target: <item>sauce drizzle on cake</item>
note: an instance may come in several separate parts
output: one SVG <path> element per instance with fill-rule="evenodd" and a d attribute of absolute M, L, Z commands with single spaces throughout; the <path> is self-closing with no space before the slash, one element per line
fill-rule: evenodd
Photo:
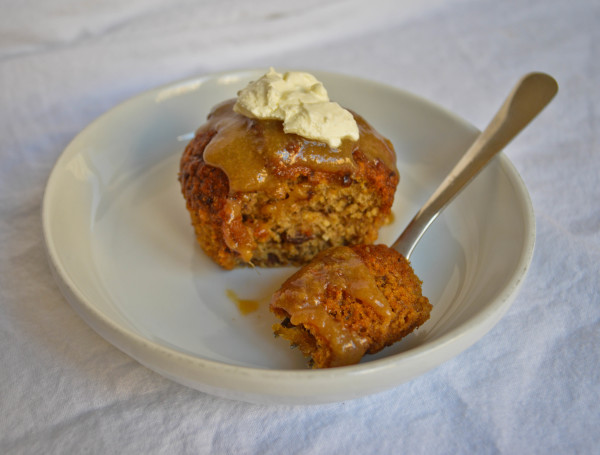
<path fill-rule="evenodd" d="M 390 142 L 373 129 L 361 116 L 354 114 L 360 133 L 358 141 L 343 140 L 339 148 L 332 148 L 322 142 L 307 139 L 295 134 L 284 133 L 281 121 L 253 119 L 234 112 L 233 107 L 235 100 L 228 100 L 215 107 L 208 117 L 208 121 L 201 129 L 212 133 L 212 138 L 204 150 L 204 161 L 208 164 L 222 169 L 228 177 L 230 185 L 230 192 L 263 190 L 277 186 L 285 170 L 295 167 L 303 167 L 318 171 L 343 174 L 352 174 L 357 167 L 352 154 L 358 149 L 371 161 L 381 160 L 389 169 L 396 170 L 394 149 Z"/>

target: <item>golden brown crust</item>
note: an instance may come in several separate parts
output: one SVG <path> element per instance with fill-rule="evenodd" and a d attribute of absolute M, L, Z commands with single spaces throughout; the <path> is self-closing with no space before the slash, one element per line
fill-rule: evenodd
<path fill-rule="evenodd" d="M 333 246 L 372 242 L 376 240 L 379 228 L 388 220 L 399 178 L 396 170 L 388 168 L 383 162 L 370 160 L 357 148 L 352 155 L 357 168 L 353 171 L 341 173 L 317 171 L 305 165 L 289 165 L 282 161 L 270 160 L 264 163 L 270 174 L 277 178 L 277 185 L 264 191 L 230 191 L 229 180 L 224 171 L 205 162 L 203 157 L 205 149 L 217 132 L 207 124 L 198 130 L 195 137 L 187 146 L 181 159 L 179 179 L 198 242 L 208 255 L 224 268 L 230 269 L 238 265 L 250 263 L 257 266 L 302 265 L 320 251 Z M 259 120 L 249 120 L 249 128 L 261 129 L 254 124 Z M 389 147 L 389 142 L 382 143 L 382 147 Z M 294 154 L 293 146 L 288 152 Z"/>
<path fill-rule="evenodd" d="M 240 224 L 239 218 L 234 217 L 227 225 L 227 229 L 223 229 L 231 211 L 228 206 L 229 198 L 229 189 L 227 177 L 221 169 L 206 165 L 203 159 L 202 152 L 214 134 L 211 130 L 200 129 L 193 140 L 188 144 L 181 159 L 179 176 L 182 192 L 186 201 L 186 205 L 191 217 L 198 241 L 207 254 L 213 258 L 219 264 L 228 269 L 233 268 L 237 262 L 237 258 L 232 253 L 227 246 L 226 238 L 237 238 L 246 239 L 248 233 Z"/>

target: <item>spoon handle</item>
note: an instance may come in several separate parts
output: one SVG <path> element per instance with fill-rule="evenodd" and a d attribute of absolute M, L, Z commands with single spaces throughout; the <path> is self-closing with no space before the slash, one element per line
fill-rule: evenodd
<path fill-rule="evenodd" d="M 519 80 L 500 109 L 486 128 L 477 138 L 441 184 L 415 216 L 392 246 L 396 250 L 409 259 L 416 245 L 426 230 L 442 211 L 463 188 L 466 184 L 474 178 L 492 158 L 499 152 L 548 104 L 557 92 L 558 86 L 555 80 L 549 75 L 542 73 L 530 73 Z"/>

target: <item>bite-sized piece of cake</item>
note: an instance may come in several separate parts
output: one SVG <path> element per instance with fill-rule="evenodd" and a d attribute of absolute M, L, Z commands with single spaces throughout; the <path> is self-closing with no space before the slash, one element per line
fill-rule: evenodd
<path fill-rule="evenodd" d="M 388 220 L 399 178 L 396 168 L 393 146 L 358 115 L 354 114 L 361 135 L 357 141 L 345 140 L 335 149 L 324 143 L 307 139 L 296 134 L 284 133 L 281 121 L 249 118 L 233 111 L 234 99 L 217 106 L 184 151 L 180 165 L 180 182 L 198 242 L 207 254 L 227 270 L 244 263 L 258 266 L 303 265 L 320 251 L 333 246 L 374 242 L 379 228 Z"/>
<path fill-rule="evenodd" d="M 367 353 L 373 354 L 401 339 L 428 320 L 432 306 L 427 298 L 422 295 L 421 282 L 404 256 L 384 245 L 358 245 L 350 247 L 337 247 L 321 253 L 305 266 L 289 278 L 273 296 L 269 309 L 282 321 L 272 327 L 275 334 L 288 340 L 309 358 L 312 366 L 318 368 L 334 367 L 355 364 Z"/>

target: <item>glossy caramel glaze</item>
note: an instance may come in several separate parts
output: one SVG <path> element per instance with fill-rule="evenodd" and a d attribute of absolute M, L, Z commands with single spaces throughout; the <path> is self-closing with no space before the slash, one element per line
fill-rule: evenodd
<path fill-rule="evenodd" d="M 275 190 L 281 177 L 285 177 L 291 168 L 303 167 L 318 171 L 348 175 L 352 174 L 357 167 L 353 157 L 354 150 L 360 149 L 368 160 L 380 160 L 391 170 L 396 172 L 395 161 L 395 153 L 391 143 L 370 126 L 362 117 L 353 113 L 359 127 L 360 137 L 358 141 L 344 140 L 339 148 L 330 148 L 327 144 L 307 139 L 297 135 L 284 133 L 281 120 L 262 120 L 248 118 L 233 111 L 234 100 L 228 100 L 216 106 L 208 117 L 208 121 L 202 128 L 215 133 L 204 151 L 204 160 L 208 164 L 222 169 L 228 177 L 231 192 L 240 191 Z"/>
<path fill-rule="evenodd" d="M 386 298 L 377 287 L 376 282 L 358 255 L 350 247 L 342 246 L 328 250 L 319 255 L 310 263 L 288 279 L 274 300 L 278 309 L 289 315 L 289 322 L 295 326 L 311 327 L 327 340 L 331 353 L 331 366 L 337 366 L 357 363 L 369 347 L 370 342 L 365 333 L 349 331 L 345 329 L 343 322 L 331 317 L 323 301 L 325 288 L 330 287 L 353 296 L 374 311 L 380 319 L 381 324 L 387 326 L 391 319 L 392 311 Z"/>

